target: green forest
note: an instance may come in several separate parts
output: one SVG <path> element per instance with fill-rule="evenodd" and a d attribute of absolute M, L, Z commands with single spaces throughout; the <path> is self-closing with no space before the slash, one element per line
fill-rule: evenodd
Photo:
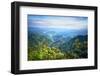
<path fill-rule="evenodd" d="M 65 59 L 73 59 L 86 58 L 88 57 L 87 50 L 87 44 L 88 46 L 87 39 L 87 35 L 79 35 L 75 36 L 72 38 L 64 37 L 63 39 L 63 36 L 59 36 L 58 38 L 57 34 L 54 38 L 53 36 L 53 41 L 50 36 L 42 34 L 43 33 L 33 32 L 28 32 L 28 59 L 29 61 L 36 60 L 50 60 Z"/>

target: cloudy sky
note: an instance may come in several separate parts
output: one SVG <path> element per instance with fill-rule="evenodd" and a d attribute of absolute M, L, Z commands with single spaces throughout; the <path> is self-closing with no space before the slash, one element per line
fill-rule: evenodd
<path fill-rule="evenodd" d="M 30 27 L 34 27 L 49 28 L 60 28 L 75 29 L 86 29 L 88 24 L 88 17 L 84 17 L 72 16 L 57 16 L 43 15 L 28 15 L 28 26 Z"/>

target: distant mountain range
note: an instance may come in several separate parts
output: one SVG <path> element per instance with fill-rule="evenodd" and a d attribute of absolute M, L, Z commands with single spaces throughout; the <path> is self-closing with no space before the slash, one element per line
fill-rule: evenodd
<path fill-rule="evenodd" d="M 41 28 L 33 27 L 35 28 L 30 27 L 29 26 L 28 31 L 31 32 L 42 34 L 46 36 L 49 36 L 50 37 L 52 41 L 58 41 L 62 39 L 66 39 L 70 40 L 68 39 L 73 38 L 79 35 L 83 35 L 81 36 L 87 35 L 88 32 L 87 29 L 73 30 L 73 29 L 59 28 Z"/>

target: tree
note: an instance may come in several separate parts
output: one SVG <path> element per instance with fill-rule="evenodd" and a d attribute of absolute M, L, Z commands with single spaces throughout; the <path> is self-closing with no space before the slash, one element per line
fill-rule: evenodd
<path fill-rule="evenodd" d="M 76 54 L 76 58 L 86 58 L 87 56 L 87 41 L 81 41 L 78 39 L 76 39 L 72 46 L 72 50 L 74 50 L 73 53 Z"/>
<path fill-rule="evenodd" d="M 64 54 L 57 48 L 53 47 L 48 47 L 48 46 L 44 44 L 41 44 L 37 46 L 36 51 L 34 48 L 30 48 L 28 49 L 29 51 L 28 56 L 29 60 L 46 60 L 59 59 L 63 59 L 64 58 Z"/>

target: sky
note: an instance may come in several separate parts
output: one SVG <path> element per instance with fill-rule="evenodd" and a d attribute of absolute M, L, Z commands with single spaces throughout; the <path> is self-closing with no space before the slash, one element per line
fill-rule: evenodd
<path fill-rule="evenodd" d="M 77 29 L 75 30 L 80 29 L 87 29 L 88 21 L 88 17 L 84 17 L 74 16 L 55 16 L 51 15 L 53 16 L 47 15 L 28 15 L 28 27 L 33 27 L 48 28 L 60 28 L 73 29 Z"/>

